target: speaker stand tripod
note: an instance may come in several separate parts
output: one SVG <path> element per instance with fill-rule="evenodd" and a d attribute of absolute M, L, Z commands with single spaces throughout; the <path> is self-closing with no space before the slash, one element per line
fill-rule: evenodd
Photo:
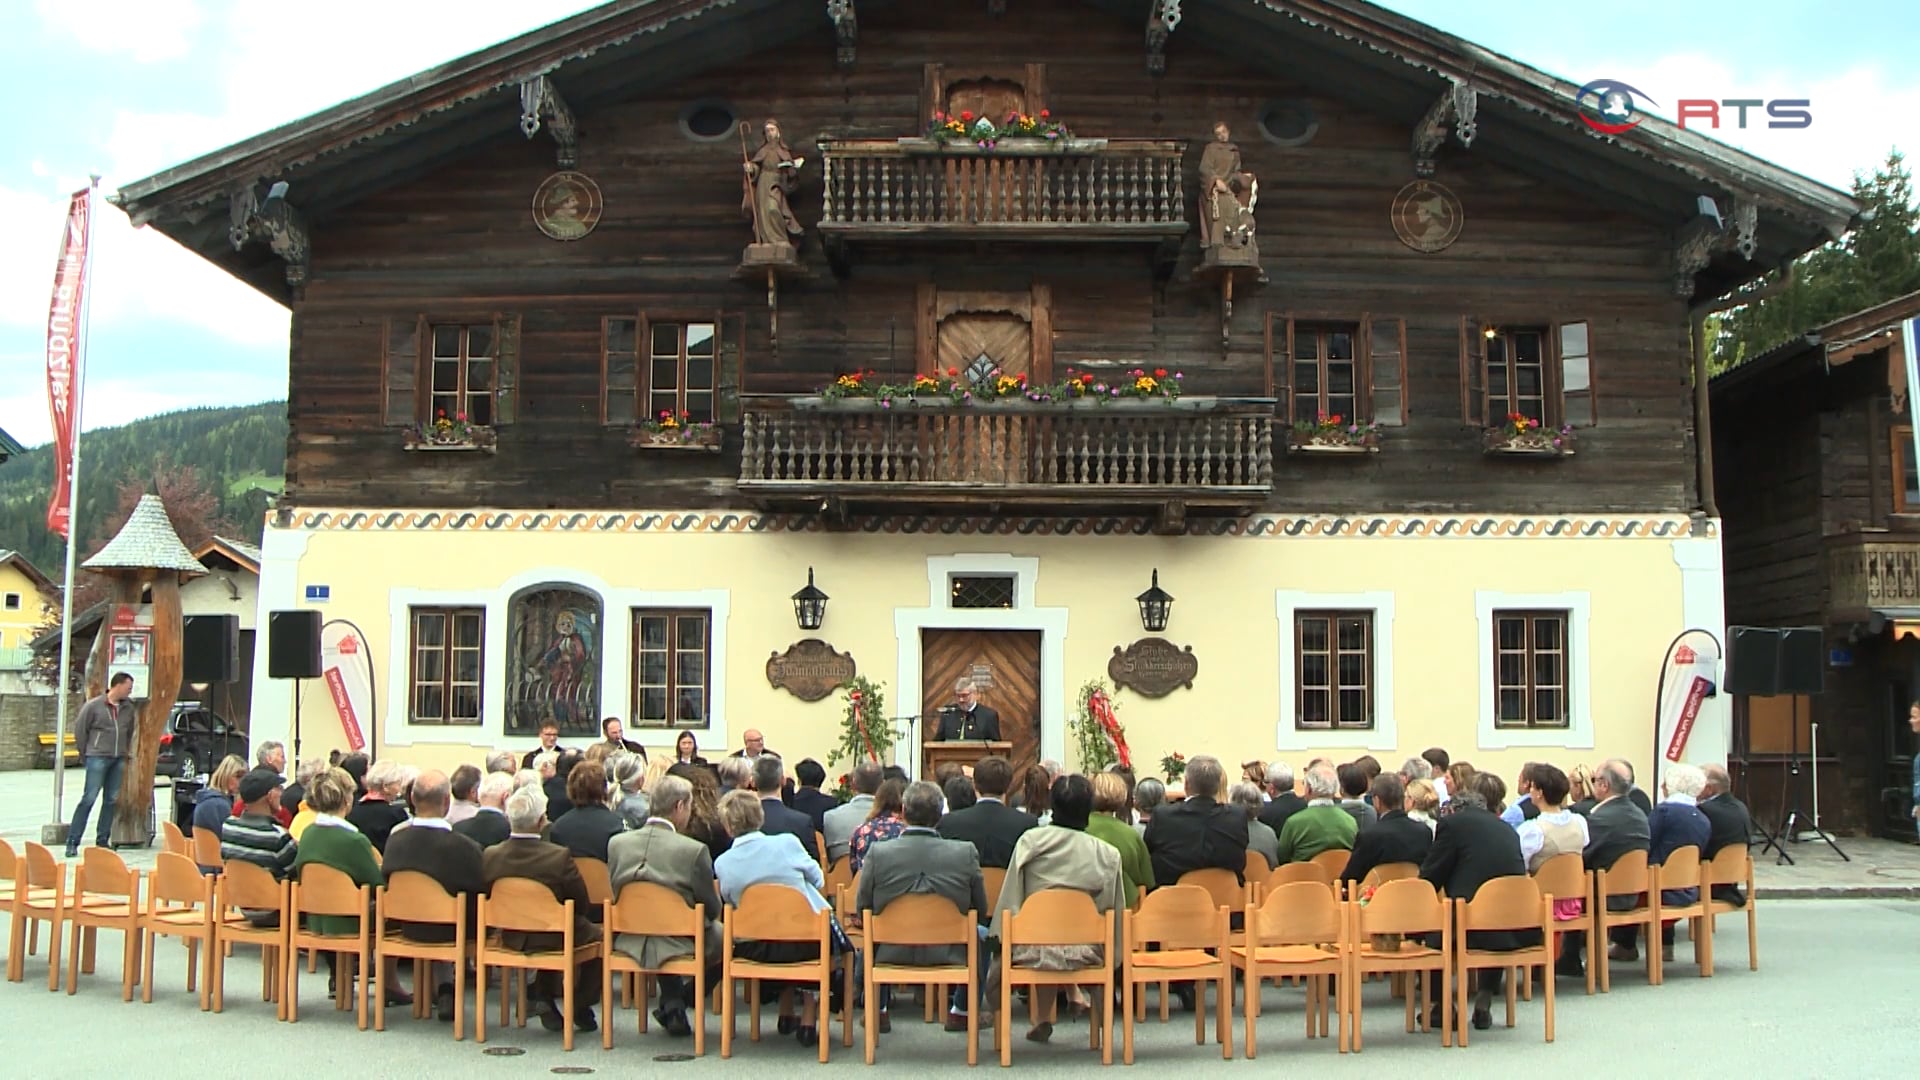
<path fill-rule="evenodd" d="M 1789 757 L 1789 773 L 1783 785 L 1782 817 L 1775 831 L 1768 836 L 1767 847 L 1762 848 L 1763 855 L 1769 846 L 1779 852 L 1778 864 L 1794 864 L 1784 847 L 1785 842 L 1798 840 L 1801 834 L 1795 827 L 1805 821 L 1814 837 L 1825 842 L 1843 861 L 1851 861 L 1831 835 L 1818 825 L 1816 816 L 1802 811 L 1802 779 L 1798 741 L 1798 695 L 1790 695 L 1792 752 Z M 1809 771 L 1817 767 L 1817 759 L 1810 752 L 1808 766 Z"/>

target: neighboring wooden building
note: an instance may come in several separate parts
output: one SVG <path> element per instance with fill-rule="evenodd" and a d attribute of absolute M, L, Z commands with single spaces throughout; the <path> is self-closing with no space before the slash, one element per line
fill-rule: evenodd
<path fill-rule="evenodd" d="M 0 463 L 3 463 L 9 459 L 20 455 L 25 452 L 23 447 L 0 428 Z"/>
<path fill-rule="evenodd" d="M 1648 757 L 1661 650 L 1681 628 L 1722 629 L 1719 521 L 1699 482 L 1689 308 L 1842 233 L 1858 209 L 1847 196 L 1654 118 L 1617 137 L 1590 128 L 1571 84 L 1365 3 L 1192 0 L 1138 6 L 1037 0 L 931 5 L 627 1 L 601 7 L 123 188 L 117 205 L 292 308 L 287 487 L 263 543 L 261 612 L 314 605 L 367 631 L 382 703 L 368 733 L 376 749 L 445 765 L 500 743 L 528 745 L 547 716 L 580 740 L 611 714 L 653 748 L 690 729 L 709 752 L 731 750 L 751 725 L 787 756 L 820 755 L 838 738 L 839 699 L 805 702 L 769 685 L 769 659 L 799 637 L 789 596 L 811 573 L 832 599 L 822 636 L 888 690 L 890 716 L 933 716 L 961 674 L 981 674 L 1019 758 L 1065 757 L 1075 691 L 1142 635 L 1135 596 L 1154 575 L 1177 599 L 1165 651 L 1132 654 L 1161 697 L 1122 696 L 1132 746 L 1148 762 L 1171 750 L 1264 758 L 1413 753 L 1434 743 L 1508 774 L 1526 758 Z M 837 377 L 939 384 L 996 371 L 1034 385 L 1181 386 L 1179 402 L 820 402 Z M 1041 130 L 1029 144 L 926 138 L 932 115 L 1014 112 Z M 1379 422 L 1379 452 L 1290 451 L 1321 413 Z M 290 725 L 293 685 L 256 681 L 255 739 Z M 309 753 L 344 743 L 324 689 L 305 683 Z M 684 440 L 645 430 L 664 410 L 717 426 Z M 1697 752 L 1717 755 L 1725 740 L 1710 706 Z M 1513 413 L 1540 424 L 1517 443 L 1498 430 Z M 770 118 L 792 149 L 761 145 Z M 921 722 L 900 751 L 917 762 Z M 1222 120 L 1238 148 L 1212 144 Z"/>
<path fill-rule="evenodd" d="M 1913 835 L 1909 806 L 1914 748 L 1906 714 L 1920 687 L 1920 510 L 1920 468 L 1916 468 L 1901 323 L 1920 315 L 1920 292 L 1839 319 L 1719 375 L 1711 382 L 1715 464 L 1725 524 L 1728 623 L 1735 625 L 1823 627 L 1829 650 L 1823 695 L 1754 699 L 1735 721 L 1734 756 L 1747 762 L 1751 803 L 1763 821 L 1776 821 L 1787 782 L 1785 759 L 1795 751 L 1808 755 L 1818 725 L 1822 823 L 1830 827 Z M 1809 784 L 1798 803 L 1803 811 L 1813 807 Z"/>

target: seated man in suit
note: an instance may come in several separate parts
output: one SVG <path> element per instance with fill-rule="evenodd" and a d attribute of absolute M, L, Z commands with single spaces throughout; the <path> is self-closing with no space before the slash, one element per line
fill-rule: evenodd
<path fill-rule="evenodd" d="M 778 753 L 767 748 L 761 731 L 749 728 L 743 734 L 743 748 L 732 753 L 731 757 L 747 759 L 749 763 L 755 762 L 763 756 L 781 757 Z"/>
<path fill-rule="evenodd" d="M 1279 856 L 1282 862 L 1305 862 L 1328 850 L 1351 850 L 1359 830 L 1354 816 L 1334 802 L 1340 789 L 1335 767 L 1326 761 L 1317 761 L 1308 767 L 1305 780 L 1309 800 L 1307 806 L 1289 816 L 1279 834 Z"/>
<path fill-rule="evenodd" d="M 823 814 L 823 831 L 827 844 L 829 866 L 847 855 L 853 833 L 869 816 L 875 796 L 883 780 L 883 770 L 879 764 L 864 760 L 851 770 L 848 781 L 855 795 L 846 803 Z"/>
<path fill-rule="evenodd" d="M 610 845 L 610 881 L 616 900 L 624 884 L 646 882 L 672 889 L 689 905 L 704 905 L 708 984 L 719 977 L 722 959 L 721 902 L 716 889 L 711 854 L 704 843 L 682 834 L 692 814 L 692 786 L 686 779 L 667 775 L 654 783 L 646 826 L 614 838 Z M 692 981 L 686 977 L 660 976 L 660 1003 L 652 1015 L 673 1038 L 692 1034 L 686 1008 L 698 1005 L 691 999 Z M 618 934 L 613 946 L 644 966 L 653 967 L 694 952 L 692 939 Z"/>
<path fill-rule="evenodd" d="M 1404 783 L 1399 773 L 1382 773 L 1371 782 L 1369 793 L 1378 820 L 1373 826 L 1358 833 L 1346 865 L 1340 876 L 1342 880 L 1361 882 L 1375 867 L 1392 863 L 1423 864 L 1431 848 L 1434 834 L 1422 823 L 1409 818 L 1405 809 Z"/>
<path fill-rule="evenodd" d="M 542 753 L 551 753 L 556 756 L 567 751 L 559 745 L 559 728 L 556 722 L 550 719 L 543 722 L 539 730 L 540 746 L 525 753 L 521 760 L 521 769 L 535 769 L 535 761 Z"/>
<path fill-rule="evenodd" d="M 482 867 L 482 847 L 475 841 L 454 831 L 446 816 L 451 802 L 450 783 L 446 774 L 433 769 L 422 773 L 413 785 L 414 817 L 408 828 L 395 831 L 390 838 L 381 866 L 390 884 L 398 871 L 417 871 L 436 881 L 450 897 L 465 893 L 468 901 L 465 917 L 471 932 L 479 896 L 486 887 Z M 454 973 L 449 965 L 435 963 L 435 1009 L 442 1022 L 454 1021 Z M 452 926 L 404 923 L 399 926 L 402 936 L 417 942 L 442 944 L 454 941 Z"/>
<path fill-rule="evenodd" d="M 1005 869 L 1010 863 L 1014 849 L 1021 837 L 1039 824 L 1036 817 L 1008 806 L 1005 799 L 1012 782 L 1012 766 L 1005 757 L 989 756 L 975 765 L 973 781 L 979 800 L 971 807 L 951 813 L 938 820 L 938 832 L 944 839 L 969 841 L 976 849 L 980 867 Z"/>
<path fill-rule="evenodd" d="M 505 815 L 505 803 L 515 789 L 513 773 L 491 772 L 484 777 L 476 793 L 479 808 L 472 817 L 453 826 L 456 832 L 473 840 L 484 849 L 505 841 L 512 831 Z"/>
<path fill-rule="evenodd" d="M 1151 858 L 1155 880 L 1163 886 L 1177 884 L 1182 875 L 1195 869 L 1218 868 L 1232 871 L 1237 880 L 1243 880 L 1249 841 L 1247 814 L 1240 807 L 1219 801 L 1225 778 L 1224 767 L 1216 757 L 1199 754 L 1190 760 L 1184 777 L 1186 796 L 1183 801 L 1156 812 L 1144 836 Z"/>
<path fill-rule="evenodd" d="M 507 801 L 505 811 L 512 832 L 507 840 L 485 850 L 482 857 L 483 882 L 490 891 L 503 878 L 525 878 L 549 887 L 556 901 L 574 901 L 574 937 L 576 945 L 599 941 L 601 929 L 590 917 L 593 910 L 585 883 L 567 848 L 542 839 L 539 833 L 546 819 L 546 802 L 537 788 L 529 787 L 515 792 Z M 540 972 L 528 987 L 528 999 L 534 1002 L 544 1028 L 560 1032 L 565 1023 L 557 1008 L 563 993 L 558 972 Z M 600 980 L 598 960 L 581 965 L 575 981 L 575 1029 L 587 1032 L 598 1030 L 592 1007 L 599 1002 Z M 505 947 L 538 951 L 560 949 L 563 941 L 558 933 L 503 932 Z"/>
<path fill-rule="evenodd" d="M 939 730 L 936 737 L 937 741 L 971 740 L 1000 741 L 1002 736 L 998 713 L 991 708 L 979 704 L 977 690 L 971 678 L 961 678 L 955 685 L 956 704 L 942 710 Z"/>
<path fill-rule="evenodd" d="M 1588 815 L 1589 843 L 1582 855 L 1588 871 L 1610 870 L 1621 857 L 1635 851 L 1650 851 L 1650 832 L 1646 815 L 1629 795 L 1634 789 L 1623 762 L 1608 761 L 1596 768 L 1591 778 L 1592 789 L 1597 802 Z M 1613 943 L 1608 955 L 1615 960 L 1628 960 L 1637 956 L 1636 927 L 1616 927 L 1610 933 Z M 1622 895 L 1607 898 L 1608 910 L 1627 910 L 1638 905 L 1635 895 Z"/>
<path fill-rule="evenodd" d="M 1427 858 L 1422 862 L 1420 877 L 1446 892 L 1449 899 L 1471 900 L 1484 883 L 1500 877 L 1527 875 L 1517 832 L 1489 811 L 1485 793 L 1476 786 L 1451 794 L 1452 813 L 1440 818 Z M 1468 943 L 1475 950 L 1510 951 L 1537 946 L 1542 942 L 1541 930 L 1470 931 Z M 1478 972 L 1471 1022 L 1476 1031 L 1491 1028 L 1490 998 L 1504 988 L 1505 969 L 1495 968 Z M 1427 938 L 1428 947 L 1438 947 L 1439 937 L 1435 933 Z M 1432 1021 L 1437 1027 L 1443 1019 L 1437 1006 Z"/>
<path fill-rule="evenodd" d="M 793 797 L 792 808 L 811 817 L 814 830 L 824 833 L 824 815 L 840 805 L 838 800 L 822 791 L 825 778 L 825 771 L 818 761 L 807 757 L 797 764 L 794 771 L 799 786 Z"/>
<path fill-rule="evenodd" d="M 789 834 L 796 837 L 809 858 L 820 859 L 812 819 L 807 815 L 784 805 L 781 795 L 786 779 L 783 763 L 777 755 L 767 751 L 754 760 L 751 769 L 753 786 L 761 801 L 764 814 L 762 832 L 768 835 Z"/>
<path fill-rule="evenodd" d="M 1702 852 L 1702 862 L 1710 861 L 1725 848 L 1737 845 L 1744 848 L 1750 845 L 1751 819 L 1747 806 L 1731 794 L 1730 776 L 1723 765 L 1706 765 L 1703 770 L 1706 782 L 1697 807 L 1707 818 L 1711 827 L 1709 840 Z M 1710 892 L 1713 899 L 1738 906 L 1744 905 L 1745 899 L 1741 885 L 1733 883 L 1716 883 Z"/>
<path fill-rule="evenodd" d="M 981 921 L 990 919 L 982 872 L 975 848 L 964 841 L 943 839 L 934 827 L 940 822 L 943 796 L 938 786 L 922 780 L 909 785 L 902 800 L 906 830 L 893 840 L 872 846 L 862 866 L 856 910 L 882 913 L 893 900 L 909 894 L 932 894 L 950 901 L 959 912 L 974 912 Z M 965 964 L 964 946 L 938 947 L 885 946 L 875 958 L 882 963 L 916 965 Z M 966 1029 L 965 997 L 956 992 L 946 1021 L 948 1030 Z M 891 1029 L 888 1011 L 891 987 L 883 988 L 876 1029 L 882 1033 Z"/>
<path fill-rule="evenodd" d="M 1260 820 L 1273 830 L 1277 837 L 1292 814 L 1306 807 L 1306 800 L 1295 790 L 1295 778 L 1292 766 L 1286 762 L 1276 761 L 1269 763 L 1266 772 L 1265 787 L 1268 798 L 1260 813 Z"/>

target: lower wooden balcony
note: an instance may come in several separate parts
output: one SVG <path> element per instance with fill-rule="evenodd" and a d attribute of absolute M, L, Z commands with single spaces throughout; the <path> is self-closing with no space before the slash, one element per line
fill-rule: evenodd
<path fill-rule="evenodd" d="M 1884 618 L 1920 618 L 1920 531 L 1901 530 L 1852 531 L 1828 536 L 1825 540 L 1828 588 L 1827 619 L 1831 622 L 1871 622 L 1876 614 Z"/>
<path fill-rule="evenodd" d="M 870 401 L 810 409 L 788 403 L 748 405 L 743 411 L 741 491 L 771 504 L 805 503 L 826 510 L 852 503 L 1084 509 L 1103 507 L 1153 508 L 1167 531 L 1182 527 L 1187 509 L 1249 513 L 1272 492 L 1272 406 L 1257 400 L 1189 399 L 1174 403 L 1141 402 L 882 407 Z"/>

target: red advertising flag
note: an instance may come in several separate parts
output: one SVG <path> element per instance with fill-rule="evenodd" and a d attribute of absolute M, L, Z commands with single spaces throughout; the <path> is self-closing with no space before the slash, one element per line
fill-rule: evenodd
<path fill-rule="evenodd" d="M 72 196 L 54 281 L 46 341 L 48 398 L 52 424 L 55 461 L 54 482 L 46 519 L 49 531 L 64 538 L 70 537 L 72 474 L 80 411 L 78 374 L 82 332 L 81 316 L 90 234 L 90 190 L 81 190 Z"/>

